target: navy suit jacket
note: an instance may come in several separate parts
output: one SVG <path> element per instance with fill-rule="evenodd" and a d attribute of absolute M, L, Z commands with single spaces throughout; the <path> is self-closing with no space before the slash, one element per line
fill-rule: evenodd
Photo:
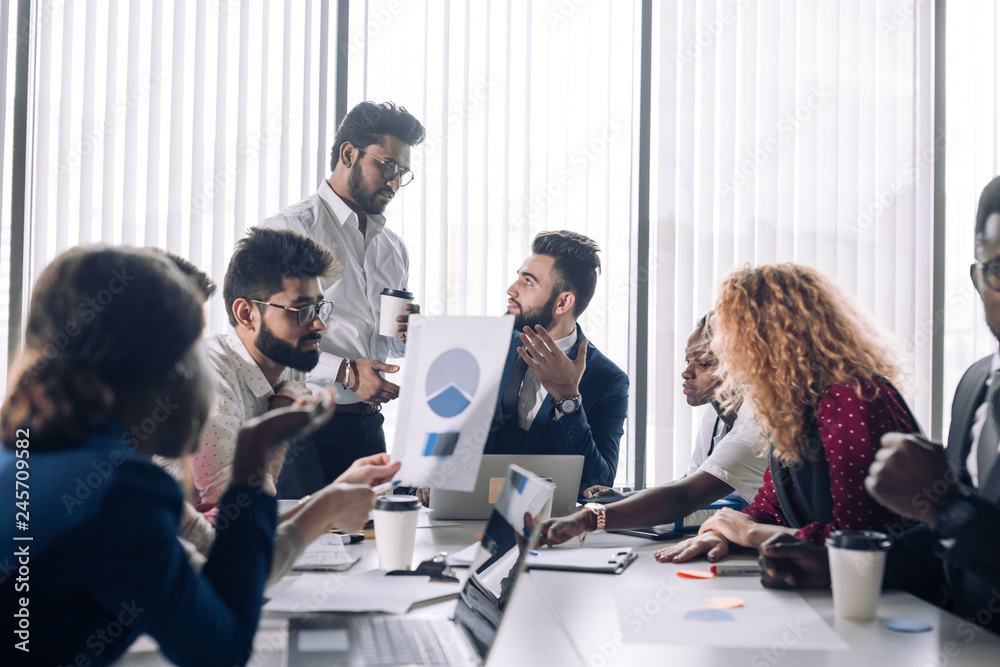
<path fill-rule="evenodd" d="M 135 442 L 122 425 L 112 420 L 80 444 L 57 450 L 30 449 L 32 541 L 17 542 L 13 507 L 0 532 L 13 573 L 0 577 L 0 608 L 12 614 L 20 597 L 30 598 L 30 655 L 15 649 L 16 636 L 8 631 L 0 648 L 0 665 L 82 664 L 81 655 L 93 666 L 114 663 L 139 635 L 145 632 L 157 640 L 166 659 L 173 664 L 243 665 L 250 655 L 271 562 L 277 508 L 275 499 L 261 490 L 245 486 L 230 487 L 221 498 L 215 543 L 200 574 L 192 569 L 178 536 L 184 494 L 176 482 L 146 456 L 134 451 Z M 0 487 L 13 493 L 21 456 L 5 446 L 0 448 Z M 10 554 L 22 544 L 30 550 L 30 592 L 16 583 L 18 558 Z"/>
<path fill-rule="evenodd" d="M 971 479 L 968 473 L 966 463 L 972 444 L 971 431 L 977 409 L 986 399 L 987 388 L 986 383 L 990 374 L 993 356 L 991 355 L 976 362 L 966 371 L 957 388 L 952 407 L 952 417 L 948 440 L 947 453 L 949 463 L 964 484 L 971 486 Z M 985 499 L 995 504 L 1000 502 L 1000 466 L 995 466 L 986 479 L 980 479 L 978 494 Z"/>
<path fill-rule="evenodd" d="M 948 463 L 966 489 L 970 501 L 976 509 L 976 514 L 949 547 L 942 546 L 938 535 L 927 526 L 921 525 L 906 532 L 893 546 L 887 566 L 887 575 L 891 581 L 899 576 L 898 586 L 944 607 L 1000 633 L 1000 614 L 992 613 L 1000 602 L 1000 561 L 996 558 L 1000 550 L 1000 465 L 996 465 L 986 479 L 980 479 L 979 489 L 973 489 L 966 464 L 972 445 L 971 431 L 977 409 L 986 398 L 986 384 L 992 364 L 992 355 L 978 361 L 968 369 L 959 384 L 953 402 L 951 423 L 946 451 Z"/>
<path fill-rule="evenodd" d="M 588 343 L 586 368 L 580 383 L 581 409 L 575 413 L 553 421 L 554 396 L 547 395 L 529 429 L 526 433 L 519 427 L 516 415 L 504 420 L 501 414 L 501 406 L 508 377 L 517 358 L 517 349 L 521 346 L 520 331 L 514 331 L 505 366 L 492 427 L 485 448 L 486 454 L 579 454 L 585 457 L 580 490 L 596 484 L 612 486 L 617 470 L 620 439 L 624 431 L 624 422 L 627 415 L 629 381 L 627 375 L 593 345 Z M 579 342 L 587 338 L 577 324 L 577 343 L 568 353 L 569 358 L 576 360 L 579 349 Z"/>

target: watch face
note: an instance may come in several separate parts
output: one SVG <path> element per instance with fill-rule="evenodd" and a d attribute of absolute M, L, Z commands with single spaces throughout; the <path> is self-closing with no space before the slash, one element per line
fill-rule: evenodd
<path fill-rule="evenodd" d="M 569 398 L 564 400 L 560 402 L 559 407 L 560 412 L 564 414 L 570 414 L 576 411 L 578 404 L 575 399 Z"/>

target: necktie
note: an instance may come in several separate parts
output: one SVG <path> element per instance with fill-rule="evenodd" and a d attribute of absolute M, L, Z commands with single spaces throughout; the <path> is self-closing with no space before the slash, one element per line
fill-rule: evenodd
<path fill-rule="evenodd" d="M 526 363 L 519 355 L 514 363 L 505 386 L 501 406 L 502 418 L 504 422 L 511 418 L 516 419 L 518 414 L 518 404 L 521 386 L 528 368 Z"/>
<path fill-rule="evenodd" d="M 982 487 L 996 463 L 1000 441 L 1000 369 L 993 374 L 987 398 L 987 418 L 979 438 L 977 457 L 978 471 L 978 487 Z"/>

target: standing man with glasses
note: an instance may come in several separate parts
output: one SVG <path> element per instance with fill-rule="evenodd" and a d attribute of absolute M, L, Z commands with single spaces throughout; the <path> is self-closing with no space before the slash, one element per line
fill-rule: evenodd
<path fill-rule="evenodd" d="M 262 227 L 297 231 L 329 249 L 345 269 L 341 280 L 321 283 L 324 297 L 333 303 L 333 317 L 322 338 L 320 362 L 309 376 L 310 382 L 334 388 L 338 408 L 328 424 L 296 444 L 304 449 L 302 460 L 290 458 L 278 486 L 281 497 L 292 498 L 311 492 L 340 475 L 356 458 L 386 451 L 381 405 L 398 397 L 400 387 L 381 375 L 398 371 L 398 366 L 385 363 L 388 358 L 403 356 L 408 314 L 398 319 L 401 338 L 379 335 L 380 295 L 383 289 L 407 290 L 409 255 L 401 238 L 387 226 L 383 211 L 399 190 L 413 181 L 409 149 L 423 141 L 426 130 L 405 108 L 390 103 L 362 102 L 349 111 L 337 131 L 331 155 L 332 174 L 312 196 L 261 222 Z M 308 482 L 303 464 L 313 453 L 318 461 L 323 479 Z M 409 313 L 419 312 L 419 307 L 412 303 Z"/>
<path fill-rule="evenodd" d="M 296 399 L 312 397 L 312 393 L 304 384 L 305 374 L 316 366 L 320 356 L 319 344 L 333 305 L 324 298 L 319 281 L 335 282 L 341 270 L 331 253 L 306 237 L 292 232 L 264 229 L 253 229 L 237 243 L 224 280 L 223 295 L 233 333 L 214 336 L 206 340 L 207 361 L 214 372 L 214 402 L 198 450 L 191 455 L 191 466 L 199 510 L 206 511 L 216 504 L 229 483 L 238 432 L 245 422 L 270 410 L 291 405 Z M 273 491 L 287 449 L 281 447 L 270 460 L 265 487 Z M 170 407 L 167 397 L 165 411 Z"/>

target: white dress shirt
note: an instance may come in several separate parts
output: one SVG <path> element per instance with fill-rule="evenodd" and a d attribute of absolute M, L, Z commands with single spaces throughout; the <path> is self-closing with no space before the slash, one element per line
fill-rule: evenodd
<path fill-rule="evenodd" d="M 271 385 L 236 333 L 214 335 L 206 340 L 206 356 L 209 366 L 213 369 L 214 391 L 213 405 L 204 430 L 199 448 L 191 457 L 191 465 L 198 501 L 202 503 L 217 503 L 230 481 L 238 431 L 247 420 L 265 413 L 268 409 L 268 398 L 275 393 Z M 286 368 L 279 377 L 277 384 L 287 379 L 302 381 L 305 375 L 301 372 Z"/>
<path fill-rule="evenodd" d="M 531 425 L 548 394 L 537 375 L 529 366 L 522 383 L 518 403 L 519 427 L 524 430 L 529 430 Z M 575 327 L 570 335 L 555 341 L 559 349 L 568 354 L 577 341 L 577 331 Z M 567 397 L 553 397 L 557 399 L 562 399 Z"/>
<path fill-rule="evenodd" d="M 975 411 L 975 419 L 971 428 L 972 442 L 966 462 L 966 468 L 973 484 L 977 489 L 979 485 L 978 454 L 980 436 L 987 419 L 989 404 L 985 398 Z M 1000 352 L 994 354 L 989 375 L 987 376 L 985 396 L 988 397 L 993 375 L 1000 366 Z"/>
<path fill-rule="evenodd" d="M 324 298 L 333 302 L 333 310 L 321 343 L 321 358 L 317 367 L 307 376 L 311 383 L 335 387 L 337 404 L 358 403 L 358 397 L 335 382 L 343 359 L 371 358 L 381 361 L 404 355 L 405 347 L 399 338 L 379 336 L 380 296 L 383 288 L 406 289 L 408 284 L 408 252 L 401 238 L 386 227 L 384 216 L 368 214 L 364 239 L 360 233 L 358 216 L 333 190 L 325 180 L 317 193 L 263 221 L 260 227 L 292 230 L 308 237 L 330 250 L 343 267 L 343 276 L 333 284 L 321 282 Z"/>
<path fill-rule="evenodd" d="M 731 429 L 727 429 L 713 407 L 708 407 L 699 430 L 687 475 L 692 474 L 698 470 L 709 473 L 729 485 L 748 502 L 752 502 L 763 482 L 763 478 L 769 462 L 765 456 L 766 444 L 756 421 L 754 412 L 748 401 L 744 401 L 737 412 L 737 417 Z"/>

